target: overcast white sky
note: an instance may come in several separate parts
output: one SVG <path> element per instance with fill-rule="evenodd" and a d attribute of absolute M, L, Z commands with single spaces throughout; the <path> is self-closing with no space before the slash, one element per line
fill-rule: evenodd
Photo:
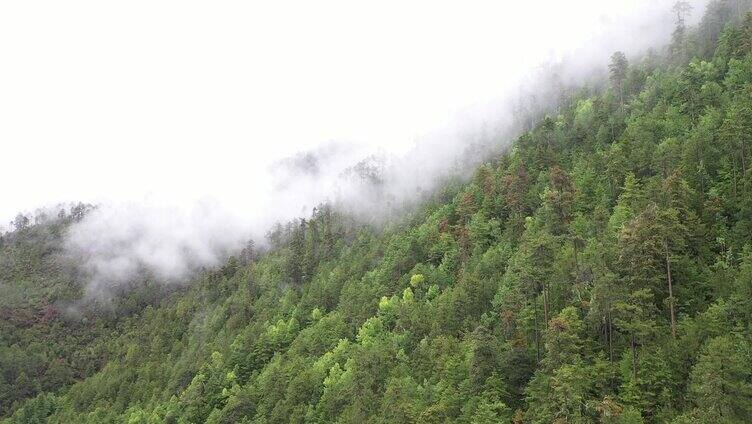
<path fill-rule="evenodd" d="M 607 58 L 614 49 L 637 51 L 671 32 L 664 20 L 673 1 L 639 0 L 525 1 L 410 1 L 299 1 L 79 1 L 0 1 L 0 222 L 7 222 L 16 212 L 64 201 L 105 202 L 167 197 L 178 203 L 211 196 L 219 202 L 258 190 L 269 162 L 334 139 L 401 154 L 425 133 L 471 115 L 481 120 L 489 105 L 506 97 L 538 63 L 570 55 L 588 65 Z"/>

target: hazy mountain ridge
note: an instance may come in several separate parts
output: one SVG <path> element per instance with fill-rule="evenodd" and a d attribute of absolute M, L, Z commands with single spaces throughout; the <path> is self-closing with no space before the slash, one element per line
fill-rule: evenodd
<path fill-rule="evenodd" d="M 615 55 L 607 91 L 578 94 L 556 115 L 542 120 L 493 163 L 479 167 L 469 184 L 450 187 L 403 221 L 378 231 L 324 206 L 307 219 L 293 222 L 271 234 L 269 252 L 247 252 L 195 277 L 195 284 L 170 296 L 146 282 L 143 289 L 125 293 L 109 311 L 90 311 L 89 325 L 75 327 L 83 339 L 62 341 L 50 346 L 79 348 L 101 360 L 101 371 L 91 356 L 65 353 L 70 368 L 86 361 L 88 369 L 53 379 L 50 365 L 30 378 L 16 357 L 32 350 L 37 333 L 19 333 L 3 343 L 2 412 L 14 411 L 8 422 L 357 422 L 704 422 L 743 422 L 752 415 L 750 361 L 749 295 L 752 267 L 749 243 L 752 225 L 750 159 L 752 56 L 752 19 L 721 32 L 737 3 L 714 2 L 699 30 L 677 37 L 665 61 L 628 65 Z M 3 242 L 6 278 L 15 286 L 48 284 L 60 268 L 35 267 L 58 254 L 59 232 L 51 231 L 52 249 L 35 237 L 23 246 L 22 232 L 46 231 L 44 226 L 30 226 Z M 29 309 L 34 328 L 69 331 L 76 319 L 38 314 L 48 306 L 42 303 Z M 60 295 L 31 295 L 76 300 L 81 283 L 61 272 Z M 8 407 L 8 402 L 60 387 L 61 391 Z M 27 318 L 6 322 L 15 328 Z"/>

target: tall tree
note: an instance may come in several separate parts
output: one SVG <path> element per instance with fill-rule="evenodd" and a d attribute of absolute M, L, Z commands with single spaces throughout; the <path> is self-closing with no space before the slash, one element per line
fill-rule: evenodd
<path fill-rule="evenodd" d="M 752 347 L 749 342 L 737 337 L 729 336 L 720 336 L 709 341 L 703 350 L 696 365 L 692 369 L 691 380 L 689 388 L 691 401 L 698 407 L 697 414 L 702 422 L 719 422 L 738 423 L 747 422 L 752 416 L 752 370 L 750 366 Z"/>
<path fill-rule="evenodd" d="M 627 59 L 624 53 L 620 51 L 618 51 L 612 54 L 609 66 L 610 80 L 619 100 L 620 109 L 622 109 L 624 104 L 624 87 L 627 75 L 628 63 Z"/>
<path fill-rule="evenodd" d="M 693 8 L 687 1 L 677 1 L 672 8 L 672 11 L 675 15 L 675 27 L 672 36 L 671 49 L 673 54 L 682 60 L 685 49 L 684 45 L 686 36 L 686 18 Z"/>

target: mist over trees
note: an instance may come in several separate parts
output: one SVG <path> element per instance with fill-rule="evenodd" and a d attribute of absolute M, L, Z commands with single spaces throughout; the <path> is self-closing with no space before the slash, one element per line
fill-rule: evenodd
<path fill-rule="evenodd" d="M 684 2 L 676 2 L 674 38 L 664 51 L 634 58 L 614 51 L 603 79 L 568 93 L 559 107 L 542 117 L 530 99 L 531 118 L 519 119 L 524 131 L 509 148 L 476 167 L 467 180 L 450 180 L 422 198 L 410 212 L 373 226 L 329 202 L 315 207 L 310 215 L 271 227 L 265 243 L 240 242 L 234 256 L 190 273 L 190 285 L 166 285 L 146 269 L 103 303 L 80 303 L 89 282 L 79 263 L 64 250 L 69 230 L 91 210 L 82 204 L 57 214 L 20 215 L 0 240 L 0 421 L 10 423 L 58 422 L 199 423 L 377 422 L 544 423 L 744 423 L 752 420 L 752 48 L 752 18 L 747 1 L 712 1 L 696 28 L 685 24 L 689 10 Z M 377 188 L 384 183 L 380 161 L 367 159 L 343 173 Z M 286 164 L 309 174 L 321 171 L 315 155 L 303 155 Z"/>

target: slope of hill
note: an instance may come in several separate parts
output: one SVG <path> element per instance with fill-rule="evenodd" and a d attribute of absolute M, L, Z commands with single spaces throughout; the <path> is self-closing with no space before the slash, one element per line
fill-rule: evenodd
<path fill-rule="evenodd" d="M 622 55 L 612 57 L 610 88 L 602 92 L 581 91 L 556 116 L 548 117 L 518 139 L 508 153 L 479 168 L 469 183 L 448 188 L 403 221 L 381 231 L 361 226 L 324 206 L 308 219 L 294 222 L 270 235 L 272 247 L 264 253 L 248 251 L 219 268 L 202 273 L 188 288 L 143 298 L 146 289 L 123 295 L 114 319 L 92 314 L 90 327 L 63 316 L 54 328 L 42 317 L 27 325 L 4 319 L 1 350 L 3 380 L 0 393 L 5 422 L 176 423 L 400 422 L 533 423 L 570 422 L 638 423 L 749 422 L 752 416 L 752 170 L 752 15 L 721 30 L 733 15 L 729 2 L 714 2 L 699 31 L 675 37 L 670 58 L 628 65 Z M 34 273 L 13 265 L 12 284 L 42 289 L 45 278 L 18 283 Z M 41 348 L 37 344 L 65 348 L 26 363 L 18 356 Z M 63 357 L 63 377 L 52 377 L 52 363 Z M 3 258 L 22 258 L 8 249 L 19 243 L 4 241 Z M 41 264 L 50 252 L 41 252 L 27 262 Z M 62 337 L 66 340 L 31 342 L 33 337 Z M 2 310 L 21 311 L 17 304 L 7 304 Z M 47 304 L 36 304 L 26 309 L 37 312 Z M 76 298 L 55 294 L 55 300 Z"/>

